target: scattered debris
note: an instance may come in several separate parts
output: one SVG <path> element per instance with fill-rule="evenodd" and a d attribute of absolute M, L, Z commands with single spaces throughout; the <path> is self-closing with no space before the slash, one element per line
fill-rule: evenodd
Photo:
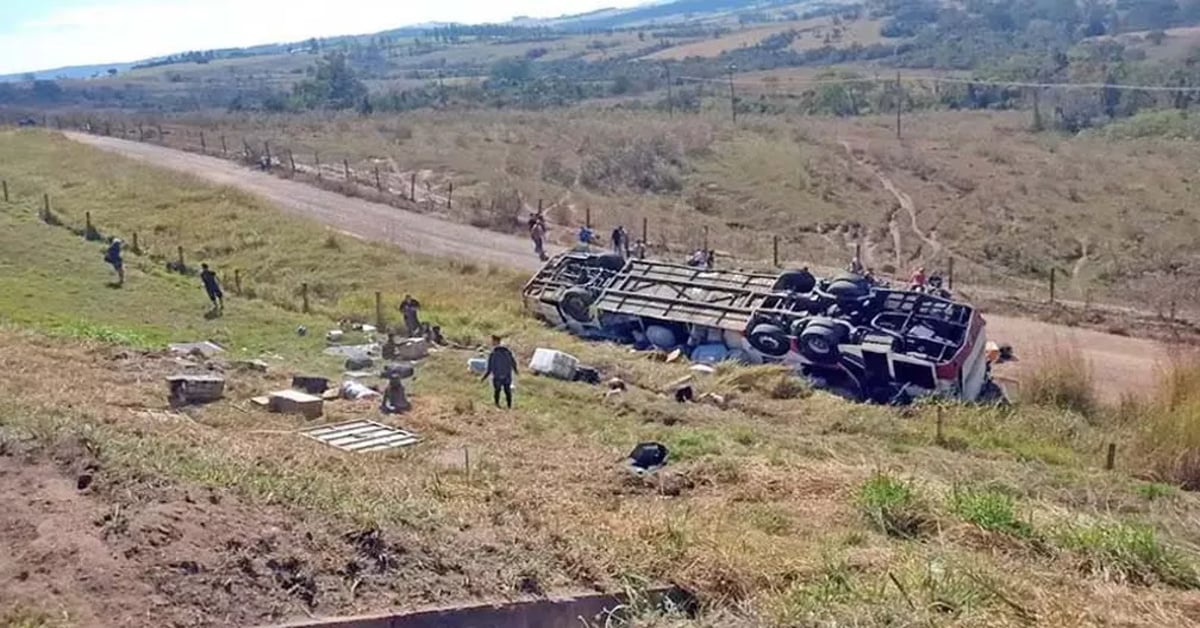
<path fill-rule="evenodd" d="M 323 400 L 319 397 L 295 390 L 285 390 L 274 392 L 269 394 L 268 408 L 273 412 L 287 414 L 298 414 L 310 419 L 319 418 L 323 413 Z"/>
<path fill-rule="evenodd" d="M 579 360 L 573 356 L 557 350 L 542 348 L 536 348 L 530 363 L 530 370 L 537 374 L 547 375 L 567 381 L 573 381 L 576 370 L 579 365 Z"/>
<path fill-rule="evenodd" d="M 467 364 L 470 372 L 480 375 L 484 374 L 487 370 L 487 358 L 483 357 L 475 357 L 468 359 Z"/>
<path fill-rule="evenodd" d="M 381 396 L 379 392 L 357 381 L 346 381 L 342 383 L 339 391 L 342 398 L 349 400 L 358 400 L 368 398 Z"/>
<path fill-rule="evenodd" d="M 344 364 L 344 368 L 349 371 L 361 370 L 371 368 L 374 364 L 374 359 L 368 355 L 363 354 L 354 355 L 348 356 Z"/>
<path fill-rule="evenodd" d="M 339 342 L 344 338 L 344 334 L 343 330 L 339 329 L 329 330 L 326 334 L 326 340 L 329 342 Z"/>
<path fill-rule="evenodd" d="M 329 389 L 329 380 L 323 377 L 304 375 L 295 375 L 292 379 L 291 385 L 293 389 L 299 390 L 314 395 L 320 395 Z"/>
<path fill-rule="evenodd" d="M 728 408 L 728 399 L 726 396 L 715 393 L 706 393 L 700 396 L 699 402 L 708 403 L 715 406 L 720 409 L 724 410 Z"/>
<path fill-rule="evenodd" d="M 375 356 L 380 355 L 380 346 L 377 342 L 358 345 L 344 345 L 328 347 L 322 352 L 326 355 L 337 357 L 348 357 L 362 355 Z"/>
<path fill-rule="evenodd" d="M 694 389 L 688 384 L 677 389 L 674 394 L 675 402 L 682 403 L 691 402 L 695 400 L 695 396 Z"/>
<path fill-rule="evenodd" d="M 261 372 L 267 372 L 269 368 L 269 364 L 263 360 L 257 359 L 251 360 L 241 360 L 233 362 L 232 366 L 237 369 Z"/>
<path fill-rule="evenodd" d="M 414 433 L 368 420 L 358 420 L 309 428 L 299 431 L 300 434 L 336 448 L 346 451 L 360 453 L 385 450 L 397 447 L 409 446 L 419 442 L 419 437 Z"/>
<path fill-rule="evenodd" d="M 168 349 L 173 353 L 181 355 L 196 356 L 205 359 L 209 359 L 225 351 L 221 346 L 209 341 L 202 342 L 180 343 L 169 344 Z"/>
<path fill-rule="evenodd" d="M 637 445 L 628 457 L 627 465 L 638 472 L 650 472 L 662 468 L 667 462 L 669 452 L 666 446 L 657 442 L 642 442 Z"/>
<path fill-rule="evenodd" d="M 415 368 L 413 364 L 405 362 L 395 363 L 385 365 L 380 375 L 381 378 L 389 380 L 394 379 L 409 379 L 415 376 Z"/>
<path fill-rule="evenodd" d="M 301 325 L 297 327 L 296 332 L 297 336 L 303 337 L 307 336 L 308 331 L 306 326 Z"/>
<path fill-rule="evenodd" d="M 205 403 L 217 400 L 223 396 L 225 382 L 223 377 L 208 375 L 175 375 L 167 378 L 170 405 L 175 406 L 193 403 Z"/>
<path fill-rule="evenodd" d="M 391 359 L 396 359 L 410 361 L 414 361 L 422 359 L 428 356 L 430 349 L 430 344 L 427 339 L 420 337 L 403 339 L 394 346 Z"/>
<path fill-rule="evenodd" d="M 596 385 L 600 384 L 601 380 L 599 371 L 594 367 L 580 365 L 576 369 L 574 374 L 573 381 Z"/>
<path fill-rule="evenodd" d="M 343 374 L 344 377 L 351 379 L 360 379 L 372 377 L 376 374 L 370 371 L 360 370 L 355 370 L 353 371 L 345 371 Z"/>
<path fill-rule="evenodd" d="M 715 374 L 715 368 L 707 364 L 693 364 L 688 370 L 698 373 L 707 374 Z"/>
<path fill-rule="evenodd" d="M 682 349 L 677 348 L 669 353 L 665 358 L 665 362 L 670 363 L 676 362 L 681 358 L 683 354 Z"/>
<path fill-rule="evenodd" d="M 383 394 L 383 399 L 380 407 L 380 411 L 385 414 L 396 414 L 406 412 L 411 409 L 411 404 L 408 400 L 401 378 L 396 378 L 390 380 Z"/>
<path fill-rule="evenodd" d="M 624 391 L 628 388 L 626 383 L 620 378 L 614 377 L 607 382 L 609 390 L 615 390 Z"/>

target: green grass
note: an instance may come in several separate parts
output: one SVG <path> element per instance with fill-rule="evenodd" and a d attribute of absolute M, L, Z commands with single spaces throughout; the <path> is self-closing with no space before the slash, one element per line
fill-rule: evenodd
<path fill-rule="evenodd" d="M 955 487 L 949 498 L 950 510 L 958 517 L 987 531 L 1003 533 L 1018 537 L 1030 537 L 1033 533 L 1032 526 L 1018 517 L 1015 499 L 1010 495 L 995 490 L 962 488 Z"/>
<path fill-rule="evenodd" d="M 1159 482 L 1151 482 L 1147 483 L 1138 484 L 1135 489 L 1138 495 L 1148 501 L 1155 501 L 1169 499 L 1177 497 L 1180 493 L 1180 489 L 1172 485 Z"/>
<path fill-rule="evenodd" d="M 931 514 L 911 483 L 882 472 L 878 472 L 859 487 L 858 494 L 858 506 L 872 524 L 880 531 L 891 536 L 903 538 L 915 538 L 927 532 L 932 520 Z"/>
<path fill-rule="evenodd" d="M 1117 580 L 1146 585 L 1161 583 L 1180 588 L 1196 588 L 1200 585 L 1195 564 L 1162 541 L 1152 527 L 1142 524 L 1120 523 L 1096 523 L 1070 528 L 1059 534 L 1059 542 L 1062 547 L 1077 552 L 1083 560 L 1082 569 Z"/>

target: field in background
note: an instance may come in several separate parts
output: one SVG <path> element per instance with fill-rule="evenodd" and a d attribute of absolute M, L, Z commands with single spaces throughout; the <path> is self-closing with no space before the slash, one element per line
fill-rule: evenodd
<path fill-rule="evenodd" d="M 11 376 L 0 382 L 0 465 L 68 494 L 74 506 L 54 515 L 60 546 L 86 548 L 68 563 L 43 552 L 45 538 L 6 535 L 4 551 L 18 560 L 60 566 L 53 584 L 43 573 L 0 570 L 1 618 L 29 619 L 29 625 L 136 624 L 153 602 L 159 620 L 256 622 L 306 612 L 322 614 L 495 596 L 535 595 L 575 587 L 619 588 L 657 580 L 677 580 L 699 594 L 705 611 L 697 621 L 648 617 L 642 625 L 793 625 L 817 622 L 997 624 L 1093 625 L 1116 619 L 1135 625 L 1194 625 L 1196 496 L 1133 478 L 1149 460 L 1132 453 L 1146 440 L 1105 411 L 1044 405 L 1005 410 L 951 406 L 896 410 L 853 405 L 785 383 L 772 369 L 723 369 L 699 388 L 729 396 L 730 408 L 677 404 L 656 393 L 684 369 L 556 334 L 521 316 L 512 291 L 517 278 L 502 271 L 423 258 L 337 236 L 237 192 L 127 162 L 43 133 L 4 133 L 0 164 L 17 202 L 0 207 L 4 368 Z M 481 384 L 464 373 L 468 351 L 446 351 L 423 363 L 410 389 L 416 408 L 398 421 L 426 438 L 415 450 L 368 458 L 343 455 L 289 434 L 301 421 L 245 410 L 247 398 L 284 383 L 294 368 L 334 374 L 340 366 L 319 355 L 319 332 L 301 339 L 290 332 L 300 323 L 316 331 L 349 313 L 370 316 L 372 290 L 384 290 L 389 311 L 400 293 L 414 292 L 454 339 L 473 344 L 490 331 L 506 332 L 521 358 L 537 346 L 560 346 L 634 385 L 628 394 L 606 403 L 595 388 L 523 376 L 514 413 L 489 410 Z M 183 414 L 167 412 L 161 380 L 171 361 L 141 350 L 202 336 L 224 341 L 235 357 L 267 357 L 267 375 L 232 370 L 230 400 Z M 190 259 L 243 270 L 249 296 L 232 298 L 225 318 L 204 320 L 205 301 L 196 281 L 163 269 L 178 244 Z M 99 246 L 74 234 L 86 211 L 103 234 L 145 234 L 146 254 L 129 256 L 129 285 L 110 290 Z M 642 438 L 667 442 L 674 460 L 660 482 L 637 482 L 616 471 L 616 461 Z M 4 518 L 35 522 L 48 488 L 0 492 Z M 321 285 L 309 315 L 295 312 L 295 284 Z M 64 229 L 36 218 L 41 193 L 51 193 Z M 373 407 L 330 404 L 332 420 L 373 414 Z M 1100 472 L 1109 440 L 1120 442 L 1116 472 Z M 203 515 L 207 532 L 177 523 Z"/>
<path fill-rule="evenodd" d="M 310 177 L 319 158 L 326 181 L 343 179 L 346 164 L 359 184 L 374 188 L 376 169 L 388 194 L 408 197 L 414 189 L 424 210 L 462 222 L 518 233 L 521 219 L 542 203 L 555 227 L 553 235 L 565 243 L 589 214 L 602 232 L 622 223 L 638 238 L 644 221 L 651 246 L 681 256 L 704 244 L 743 259 L 771 260 L 774 236 L 780 236 L 782 258 L 840 267 L 859 245 L 876 272 L 904 276 L 917 264 L 944 270 L 953 256 L 957 283 L 990 286 L 1021 297 L 1044 300 L 1051 270 L 1057 275 L 1057 296 L 1083 302 L 1134 303 L 1164 314 L 1193 300 L 1199 287 L 1169 274 L 1191 262 L 1190 242 L 1200 235 L 1200 219 L 1191 201 L 1192 176 L 1183 165 L 1199 157 L 1189 142 L 1034 134 L 1026 113 L 943 112 L 904 116 L 902 141 L 894 137 L 894 118 L 741 117 L 736 130 L 718 112 L 670 117 L 663 114 L 593 108 L 584 120 L 567 112 L 458 114 L 429 112 L 365 119 L 355 116 L 188 115 L 166 120 L 166 145 L 197 151 L 204 131 L 209 154 L 219 154 L 222 136 L 234 156 L 248 146 L 254 158 L 268 139 L 282 170 L 288 171 L 285 150 Z M 111 118 L 125 124 L 126 136 L 136 137 L 135 118 Z M 451 183 L 456 204 L 446 208 Z"/>

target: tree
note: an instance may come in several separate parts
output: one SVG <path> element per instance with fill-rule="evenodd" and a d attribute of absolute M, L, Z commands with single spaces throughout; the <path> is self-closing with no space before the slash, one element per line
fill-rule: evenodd
<path fill-rule="evenodd" d="M 1156 46 L 1161 45 L 1167 37 L 1167 33 L 1160 29 L 1152 31 L 1146 35 L 1146 39 Z"/>
<path fill-rule="evenodd" d="M 106 73 L 110 76 L 115 76 L 118 72 L 119 71 L 115 68 L 109 68 Z"/>
<path fill-rule="evenodd" d="M 39 101 L 46 102 L 50 102 L 57 101 L 62 95 L 62 89 L 57 82 L 50 80 L 35 80 L 33 84 L 32 91 L 34 98 Z"/>
<path fill-rule="evenodd" d="M 490 74 L 491 79 L 502 83 L 506 82 L 520 84 L 532 78 L 532 67 L 528 59 L 508 58 L 500 60 L 493 64 Z"/>
<path fill-rule="evenodd" d="M 305 108 L 323 107 L 333 109 L 347 109 L 357 106 L 367 94 L 367 88 L 357 77 L 348 64 L 345 55 L 340 52 L 331 52 L 319 61 L 312 79 L 299 82 L 294 88 L 294 94 Z"/>

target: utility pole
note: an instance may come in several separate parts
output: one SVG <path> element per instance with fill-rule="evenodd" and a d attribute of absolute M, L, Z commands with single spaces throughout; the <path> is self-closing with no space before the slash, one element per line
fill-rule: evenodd
<path fill-rule="evenodd" d="M 671 81 L 670 68 L 669 64 L 665 63 L 664 64 L 666 75 L 668 98 L 669 117 L 673 117 L 673 90 Z"/>
<path fill-rule="evenodd" d="M 736 99 L 734 83 L 734 73 L 736 69 L 736 65 L 730 63 L 729 70 L 729 84 L 731 108 L 731 113 L 732 121 L 736 124 L 737 113 L 736 108 Z"/>

